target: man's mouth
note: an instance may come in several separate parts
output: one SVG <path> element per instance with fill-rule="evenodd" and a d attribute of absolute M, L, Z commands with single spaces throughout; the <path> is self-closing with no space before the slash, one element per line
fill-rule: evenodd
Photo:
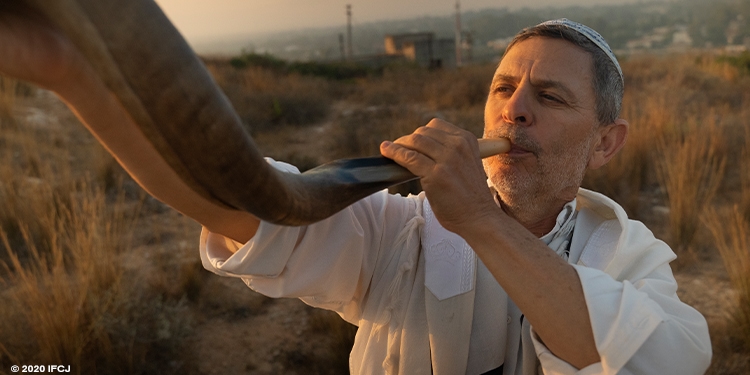
<path fill-rule="evenodd" d="M 528 135 L 520 131 L 512 132 L 491 131 L 485 134 L 485 138 L 505 138 L 509 140 L 511 144 L 511 149 L 507 153 L 502 155 L 513 158 L 517 158 L 526 157 L 532 155 L 538 157 L 540 153 L 541 149 Z"/>
<path fill-rule="evenodd" d="M 517 144 L 513 143 L 511 143 L 511 149 L 506 155 L 519 157 L 528 155 L 533 154 L 531 151 Z"/>

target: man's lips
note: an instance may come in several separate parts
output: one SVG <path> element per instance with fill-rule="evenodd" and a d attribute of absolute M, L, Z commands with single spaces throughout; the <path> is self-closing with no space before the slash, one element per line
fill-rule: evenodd
<path fill-rule="evenodd" d="M 502 132 L 495 130 L 496 131 L 491 131 L 485 134 L 485 138 L 504 138 L 509 140 L 511 148 L 507 153 L 499 155 L 504 155 L 507 157 L 519 158 L 531 155 L 537 157 L 540 155 L 541 147 L 528 135 L 522 132 Z"/>
<path fill-rule="evenodd" d="M 516 144 L 511 144 L 511 148 L 507 155 L 512 156 L 524 156 L 532 153 L 532 152 Z"/>

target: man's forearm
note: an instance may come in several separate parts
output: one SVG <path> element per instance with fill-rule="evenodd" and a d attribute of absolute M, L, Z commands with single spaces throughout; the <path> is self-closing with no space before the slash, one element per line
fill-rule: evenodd
<path fill-rule="evenodd" d="M 583 291 L 576 271 L 542 242 L 517 222 L 498 210 L 498 215 L 478 225 L 459 233 L 474 250 L 509 296 L 519 307 L 544 343 L 555 355 L 580 369 L 600 361 L 596 347 Z"/>

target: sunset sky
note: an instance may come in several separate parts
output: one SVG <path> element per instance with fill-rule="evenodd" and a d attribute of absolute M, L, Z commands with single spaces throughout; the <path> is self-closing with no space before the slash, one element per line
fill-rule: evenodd
<path fill-rule="evenodd" d="M 453 12 L 456 0 L 156 0 L 173 22 L 188 40 L 198 41 L 225 36 L 266 33 L 287 30 L 342 25 L 346 24 L 345 4 L 352 4 L 354 24 L 390 19 L 407 18 L 426 15 L 447 15 Z M 461 0 L 462 10 L 474 10 L 486 8 L 518 8 L 518 3 L 530 7 L 553 5 L 564 5 L 621 4 L 636 1 L 630 0 L 529 0 L 524 1 L 504 0 Z"/>

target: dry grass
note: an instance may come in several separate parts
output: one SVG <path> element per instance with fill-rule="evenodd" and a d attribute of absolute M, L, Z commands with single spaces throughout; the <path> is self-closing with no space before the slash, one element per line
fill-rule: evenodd
<path fill-rule="evenodd" d="M 332 84 L 321 78 L 303 76 L 295 74 L 287 75 L 276 71 L 255 67 L 238 69 L 221 60 L 210 60 L 207 66 L 243 121 L 252 132 L 272 131 L 282 125 L 304 126 L 318 122 L 325 118 L 329 113 L 334 93 L 331 88 Z"/>
<path fill-rule="evenodd" d="M 642 192 L 646 189 L 648 182 L 648 175 L 652 161 L 649 157 L 649 152 L 653 144 L 649 129 L 637 127 L 632 127 L 628 137 L 627 146 L 606 165 L 597 170 L 588 172 L 585 177 L 583 186 L 605 194 L 620 203 L 631 217 L 637 217 L 642 198 Z"/>
<path fill-rule="evenodd" d="M 750 297 L 750 205 L 750 177 L 748 177 L 750 170 L 750 128 L 745 127 L 745 143 L 740 155 L 739 166 L 739 173 L 741 181 L 741 199 L 731 207 L 720 208 L 712 207 L 703 221 L 706 226 L 711 232 L 715 247 L 719 251 L 735 294 L 735 304 L 731 311 L 726 312 L 730 316 L 725 324 L 717 329 L 714 335 L 714 348 L 717 365 L 722 371 L 717 373 L 743 373 L 750 365 Z"/>
<path fill-rule="evenodd" d="M 16 363 L 66 363 L 80 370 L 90 357 L 93 348 L 109 360 L 117 357 L 112 342 L 106 333 L 106 327 L 99 319 L 115 312 L 123 300 L 121 286 L 122 270 L 116 265 L 115 258 L 122 246 L 126 246 L 126 231 L 130 224 L 124 214 L 109 214 L 103 192 L 85 186 L 70 197 L 54 196 L 56 211 L 40 212 L 40 226 L 48 236 L 43 239 L 46 249 L 40 249 L 22 224 L 20 230 L 26 246 L 21 250 L 14 250 L 4 232 L 0 236 L 10 259 L 5 280 L 7 298 L 3 310 L 28 312 L 22 320 L 24 329 L 4 336 L 6 354 Z M 15 346 L 21 338 L 34 343 L 34 351 L 28 352 Z M 114 208 L 121 208 L 121 201 L 115 203 Z M 20 255 L 28 258 L 22 262 Z"/>
<path fill-rule="evenodd" d="M 737 69 L 727 64 L 719 63 L 710 55 L 669 55 L 665 56 L 641 56 L 623 60 L 626 82 L 622 116 L 630 122 L 630 132 L 626 147 L 605 167 L 587 175 L 584 185 L 607 194 L 622 204 L 630 215 L 636 218 L 648 220 L 653 216 L 652 207 L 662 202 L 652 199 L 659 187 L 666 190 L 665 175 L 657 170 L 663 165 L 664 158 L 659 151 L 666 147 L 673 148 L 692 137 L 689 133 L 698 131 L 714 149 L 705 151 L 728 155 L 727 164 L 730 170 L 736 165 L 741 143 L 736 142 L 744 140 L 742 120 L 746 115 L 743 108 L 750 85 L 748 77 L 741 76 Z M 736 176 L 730 176 L 732 181 L 724 181 L 723 187 L 738 190 Z"/>
<path fill-rule="evenodd" d="M 423 116 L 417 112 L 410 110 L 405 106 L 385 106 L 383 107 L 371 107 L 346 111 L 334 119 L 332 128 L 329 137 L 329 144 L 334 158 L 345 158 L 371 156 L 379 154 L 379 146 L 382 141 L 388 139 L 395 139 L 403 135 L 408 134 L 428 122 L 431 118 Z"/>
<path fill-rule="evenodd" d="M 740 160 L 737 166 L 738 173 L 740 177 L 741 185 L 741 189 L 740 208 L 746 218 L 750 221 L 750 122 L 744 125 L 745 130 L 744 139 L 744 146 L 740 155 Z"/>
<path fill-rule="evenodd" d="M 0 317 L 0 362 L 4 367 L 14 361 L 67 361 L 87 373 L 154 373 L 183 371 L 192 354 L 177 354 L 178 343 L 190 332 L 190 312 L 207 303 L 200 289 L 204 279 L 194 258 L 175 263 L 168 253 L 149 258 L 158 270 L 148 277 L 136 277 L 138 267 L 125 268 L 123 258 L 135 254 L 133 243 L 140 241 L 168 248 L 181 239 L 142 232 L 156 230 L 159 220 L 149 221 L 134 233 L 132 219 L 152 220 L 136 211 L 140 195 L 121 186 L 122 172 L 99 148 L 73 142 L 63 130 L 42 128 L 17 118 L 0 124 L 4 131 L 0 143 L 0 224 L 7 254 L 0 256 L 8 266 L 2 273 Z M 747 335 L 737 327 L 748 325 L 747 234 L 750 210 L 750 112 L 744 109 L 750 99 L 750 78 L 743 72 L 708 55 L 638 56 L 622 61 L 627 81 L 623 115 L 632 125 L 627 147 L 610 164 L 586 177 L 585 185 L 615 198 L 632 217 L 647 222 L 658 235 L 665 235 L 685 265 L 721 254 L 738 295 L 738 310 L 725 323 L 711 325 L 716 360 L 710 373 L 742 373 L 750 358 Z M 264 143 L 264 152 L 309 167 L 332 158 L 377 155 L 379 142 L 406 134 L 437 116 L 481 134 L 483 106 L 494 66 L 467 67 L 452 71 L 430 71 L 395 66 L 379 75 L 348 81 L 333 81 L 254 68 L 238 70 L 221 61 L 207 61 L 208 66 L 246 123 L 253 124 L 253 134 Z M 311 334 L 327 334 L 326 353 L 293 350 L 281 360 L 325 374 L 326 363 L 344 367 L 354 330 L 332 314 L 315 313 L 310 317 Z M 18 114 L 17 106 L 26 96 L 17 93 L 0 95 L 0 114 Z M 715 240 L 704 242 L 707 227 Z M 221 299 L 210 300 L 216 310 Z M 80 172 L 81 163 L 91 178 Z M 80 153 L 98 157 L 82 159 Z M 147 208 L 143 211 L 157 212 L 160 208 Z M 131 233 L 138 239 L 128 243 Z M 708 215 L 704 225 L 698 219 Z"/>
<path fill-rule="evenodd" d="M 670 100 L 661 88 L 631 87 L 639 84 L 640 75 L 649 75 L 653 72 L 648 68 L 626 64 L 624 68 L 629 68 L 627 77 L 632 77 L 626 84 L 627 90 L 623 99 L 623 107 L 621 117 L 628 120 L 630 124 L 626 146 L 606 165 L 598 170 L 588 172 L 584 181 L 584 186 L 600 192 L 612 198 L 622 205 L 630 216 L 636 218 L 642 217 L 640 209 L 644 197 L 642 193 L 649 190 L 656 181 L 656 176 L 654 152 L 658 139 L 676 122 L 674 118 L 678 111 L 670 111 L 669 106 Z M 655 64 L 650 68 L 658 71 L 661 64 Z"/>
<path fill-rule="evenodd" d="M 2 76 L 0 76 L 0 128 L 3 124 L 14 123 L 14 117 L 13 110 L 19 97 L 28 97 L 34 94 L 35 88 L 23 82 L 22 82 Z"/>
<path fill-rule="evenodd" d="M 378 107 L 387 106 L 398 106 L 418 103 L 432 110 L 444 110 L 469 109 L 483 106 L 487 98 L 490 83 L 495 67 L 491 65 L 468 66 L 452 70 L 439 70 L 429 71 L 413 66 L 396 65 L 384 71 L 381 76 L 370 77 L 357 81 L 347 100 L 361 105 Z"/>
<path fill-rule="evenodd" d="M 657 145 L 656 163 L 659 179 L 666 192 L 669 209 L 669 220 L 668 241 L 677 254 L 690 263 L 696 255 L 692 245 L 699 227 L 700 220 L 706 209 L 710 207 L 723 179 L 726 165 L 725 149 L 718 140 L 718 129 L 710 124 L 694 125 L 682 134 L 660 136 Z"/>
<path fill-rule="evenodd" d="M 414 66 L 395 66 L 385 70 L 381 76 L 368 77 L 368 79 L 361 79 L 349 85 L 347 100 L 367 107 L 372 106 L 377 107 L 399 105 L 403 105 L 403 98 L 411 98 L 410 102 L 422 102 L 426 86 L 425 82 L 430 76 L 429 72 Z"/>
<path fill-rule="evenodd" d="M 716 247 L 720 253 L 732 284 L 737 292 L 738 305 L 737 310 L 733 312 L 735 328 L 742 340 L 746 350 L 750 350 L 750 223 L 736 204 L 728 214 L 720 215 L 714 208 L 710 210 L 704 221 L 711 232 L 715 241 Z"/>
<path fill-rule="evenodd" d="M 48 147 L 38 151 L 36 149 L 40 143 L 53 142 L 49 139 L 46 139 L 33 129 L 22 127 L 15 132 L 6 132 L 4 139 L 5 145 L 0 166 L 0 178 L 4 182 L 0 187 L 0 203 L 4 207 L 0 214 L 0 227 L 7 235 L 14 246 L 23 245 L 26 241 L 21 234 L 21 227 L 25 227 L 26 237 L 44 251 L 52 241 L 48 235 L 52 233 L 48 216 L 55 214 L 57 205 L 62 204 L 59 198 L 71 196 L 75 188 L 75 179 L 72 177 L 68 162 L 70 156 L 67 151 L 58 147 Z M 54 176 L 49 180 L 45 179 Z"/>
<path fill-rule="evenodd" d="M 12 127 L 4 127 L 1 141 L 0 164 L 0 283 L 0 364 L 4 372 L 12 364 L 70 364 L 72 372 L 80 374 L 100 373 L 117 374 L 174 372 L 167 359 L 173 358 L 189 326 L 185 303 L 165 295 L 163 290 L 153 289 L 126 267 L 121 257 L 132 250 L 131 238 L 139 216 L 141 199 L 125 186 L 133 182 L 123 182 L 121 173 L 109 157 L 103 159 L 101 149 L 64 110 L 58 117 L 50 116 L 39 121 L 17 116 Z M 45 100 L 19 95 L 16 103 Z M 11 108 L 12 113 L 25 113 L 17 108 Z M 58 127 L 63 122 L 72 128 Z M 61 109 L 53 104 L 52 111 Z"/>
<path fill-rule="evenodd" d="M 716 246 L 721 255 L 732 285 L 736 293 L 736 305 L 734 309 L 728 312 L 730 317 L 726 324 L 714 332 L 714 346 L 716 367 L 721 367 L 724 373 L 742 373 L 750 363 L 750 359 L 747 355 L 750 351 L 750 222 L 737 204 L 733 209 L 720 214 L 717 210 L 712 208 L 706 216 L 704 222 L 712 233 Z"/>

